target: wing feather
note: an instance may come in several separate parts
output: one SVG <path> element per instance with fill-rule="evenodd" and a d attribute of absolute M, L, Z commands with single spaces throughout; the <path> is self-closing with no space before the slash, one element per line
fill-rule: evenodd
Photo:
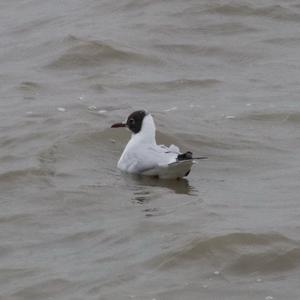
<path fill-rule="evenodd" d="M 132 173 L 141 173 L 150 169 L 158 167 L 167 166 L 171 163 L 176 161 L 178 153 L 174 151 L 179 148 L 175 146 L 170 149 L 170 147 L 163 146 L 159 145 L 146 145 L 141 146 L 136 149 L 131 149 L 131 151 L 126 151 L 119 161 L 118 165 L 120 169 Z"/>

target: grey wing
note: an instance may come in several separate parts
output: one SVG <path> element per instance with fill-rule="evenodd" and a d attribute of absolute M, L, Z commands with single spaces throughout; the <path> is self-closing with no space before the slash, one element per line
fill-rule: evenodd
<path fill-rule="evenodd" d="M 169 153 L 174 153 L 179 154 L 181 153 L 178 147 L 172 144 L 168 147 L 164 145 L 158 145 L 158 147 L 159 147 L 164 151 L 162 152 Z"/>

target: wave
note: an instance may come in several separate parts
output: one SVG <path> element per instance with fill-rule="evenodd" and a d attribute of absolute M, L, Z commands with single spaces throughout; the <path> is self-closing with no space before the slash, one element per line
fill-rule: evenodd
<path fill-rule="evenodd" d="M 201 33 L 213 34 L 218 35 L 229 35 L 243 33 L 243 34 L 256 32 L 259 30 L 253 27 L 250 27 L 239 22 L 225 22 L 227 23 L 216 24 L 204 25 L 193 28 L 191 28 L 191 31 L 195 31 Z"/>
<path fill-rule="evenodd" d="M 266 17 L 281 20 L 287 21 L 300 22 L 300 14 L 296 12 L 294 8 L 285 7 L 281 5 L 272 5 L 260 7 L 256 7 L 245 4 L 225 4 L 221 5 L 217 4 L 218 5 L 211 5 L 203 12 L 214 14 L 219 14 L 227 16 L 251 16 Z"/>
<path fill-rule="evenodd" d="M 223 61 L 227 61 L 231 63 L 250 63 L 264 58 L 264 55 L 256 51 L 240 51 L 236 49 L 223 48 L 215 46 L 199 46 L 191 44 L 156 44 L 154 47 L 158 50 L 169 55 L 174 54 L 186 55 L 189 57 L 192 55 L 204 57 L 214 57 L 222 60 Z M 200 32 L 202 30 L 199 28 Z"/>
<path fill-rule="evenodd" d="M 256 272 L 261 273 L 271 273 L 292 270 L 300 266 L 300 242 L 288 238 L 282 235 L 275 233 L 262 234 L 244 233 L 232 233 L 224 235 L 218 236 L 206 239 L 194 239 L 182 248 L 176 251 L 172 251 L 166 254 L 158 256 L 150 260 L 150 266 L 163 270 L 168 270 L 173 268 L 182 267 L 182 264 L 191 263 L 195 264 L 199 260 L 199 267 L 206 264 L 213 266 L 218 265 L 224 272 L 229 273 L 242 275 Z"/>
<path fill-rule="evenodd" d="M 0 182 L 12 182 L 19 179 L 26 178 L 31 175 L 31 176 L 35 176 L 37 177 L 53 175 L 49 170 L 36 168 L 26 168 L 28 169 L 18 170 L 13 170 L 1 173 L 0 176 Z"/>
<path fill-rule="evenodd" d="M 254 273 L 267 274 L 271 274 L 281 272 L 290 271 L 299 267 L 300 267 L 300 247 L 289 250 L 269 251 L 261 253 L 243 255 L 240 257 L 227 268 L 226 271 L 237 275 L 249 274 Z"/>
<path fill-rule="evenodd" d="M 141 90 L 145 92 L 167 92 L 175 90 L 181 90 L 187 88 L 208 88 L 216 86 L 222 82 L 216 79 L 179 79 L 177 80 L 166 81 L 148 82 L 137 82 L 121 85 L 114 85 L 113 88 L 120 89 L 130 89 Z M 98 85 L 95 85 L 94 88 L 98 88 Z"/>
<path fill-rule="evenodd" d="M 300 121 L 300 112 L 296 112 L 288 111 L 286 112 L 254 112 L 237 117 L 236 119 L 241 120 L 250 120 L 257 121 L 268 122 L 289 123 L 299 123 Z"/>
<path fill-rule="evenodd" d="M 150 6 L 158 4 L 161 4 L 161 1 L 159 0 L 149 0 L 145 1 L 135 0 L 131 0 L 126 3 L 122 3 L 120 9 L 123 11 L 129 11 L 131 12 L 135 10 L 144 10 L 148 8 Z"/>
<path fill-rule="evenodd" d="M 257 32 L 259 29 L 245 25 L 239 22 L 225 22 L 218 24 L 205 24 L 194 26 L 182 26 L 174 25 L 170 24 L 164 25 L 150 29 L 150 31 L 156 33 L 160 33 L 168 35 L 173 34 L 188 34 L 192 33 L 208 35 L 212 34 L 215 35 L 230 35 L 242 33 L 250 33 Z"/>
<path fill-rule="evenodd" d="M 73 290 L 76 285 L 75 283 L 64 279 L 58 278 L 53 278 L 55 279 L 50 279 L 42 281 L 41 281 L 30 286 L 25 287 L 21 289 L 12 296 L 14 296 L 18 298 L 25 299 L 33 299 L 50 298 L 60 296 L 68 290 Z"/>
<path fill-rule="evenodd" d="M 264 42 L 277 45 L 294 46 L 298 46 L 300 42 L 300 38 L 298 37 L 282 37 L 278 38 L 273 38 L 265 39 Z"/>
<path fill-rule="evenodd" d="M 114 63 L 120 64 L 121 63 L 137 63 L 148 64 L 155 63 L 158 61 L 151 57 L 128 50 L 120 49 L 107 43 L 105 43 L 98 41 L 81 40 L 73 37 L 70 37 L 65 41 L 67 45 L 67 50 L 56 59 L 45 67 L 56 69 L 67 69 L 99 66 Z"/>
<path fill-rule="evenodd" d="M 36 92 L 42 89 L 43 88 L 42 85 L 36 82 L 28 81 L 23 81 L 18 87 L 20 90 L 28 92 Z"/>
<path fill-rule="evenodd" d="M 191 54 L 202 55 L 206 55 L 211 56 L 213 52 L 213 54 L 222 52 L 224 50 L 220 47 L 216 47 L 210 46 L 212 47 L 204 46 L 199 46 L 191 44 L 164 44 L 160 43 L 162 44 L 156 44 L 154 47 L 159 50 L 163 51 L 167 53 Z"/>
<path fill-rule="evenodd" d="M 81 243 L 86 240 L 95 240 L 100 237 L 102 238 L 102 235 L 106 232 L 102 229 L 95 229 L 97 230 L 83 231 L 82 231 L 70 234 L 58 240 L 53 241 L 49 242 L 52 244 L 53 242 L 56 243 L 60 244 L 63 243 L 67 243 L 67 244 L 79 242 Z"/>
<path fill-rule="evenodd" d="M 0 224 L 24 224 L 33 223 L 32 218 L 32 214 L 20 213 L 18 214 L 7 216 L 1 216 L 0 219 Z"/>

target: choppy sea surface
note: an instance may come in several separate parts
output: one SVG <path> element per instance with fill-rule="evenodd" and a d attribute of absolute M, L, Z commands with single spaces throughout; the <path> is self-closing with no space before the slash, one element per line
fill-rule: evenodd
<path fill-rule="evenodd" d="M 1 0 L 0 8 L 0 300 L 64 299 L 73 300 L 115 299 L 176 300 L 187 299 L 298 300 L 300 296 L 300 3 L 292 0 L 240 1 L 223 0 L 185 1 L 131 0 L 73 1 Z M 209 156 L 208 160 L 199 162 L 186 179 L 178 181 L 163 181 L 122 175 L 116 168 L 117 161 L 130 136 L 126 130 L 110 129 L 112 123 L 123 120 L 135 109 L 148 109 L 156 120 L 158 141 L 167 144 L 173 143 L 198 155 Z"/>

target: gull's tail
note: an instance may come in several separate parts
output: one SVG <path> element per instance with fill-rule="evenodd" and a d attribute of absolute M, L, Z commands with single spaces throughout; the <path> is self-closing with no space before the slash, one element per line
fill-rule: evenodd
<path fill-rule="evenodd" d="M 193 156 L 192 152 L 188 151 L 184 153 L 178 155 L 177 158 L 178 161 L 188 160 L 199 159 L 197 160 L 202 159 L 207 159 L 208 157 L 203 156 L 197 157 L 193 157 Z"/>

